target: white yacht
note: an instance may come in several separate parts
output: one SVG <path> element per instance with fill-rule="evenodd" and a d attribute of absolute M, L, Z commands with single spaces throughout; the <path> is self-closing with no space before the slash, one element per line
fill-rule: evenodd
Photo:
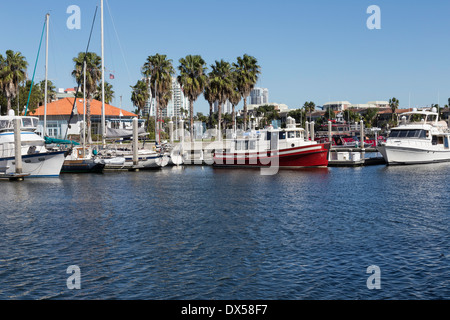
<path fill-rule="evenodd" d="M 38 117 L 21 116 L 21 148 L 23 173 L 28 174 L 32 177 L 56 177 L 60 175 L 61 170 L 65 157 L 65 151 L 51 151 L 46 149 L 44 139 L 35 133 L 39 121 Z M 8 174 L 15 173 L 15 154 L 14 131 L 14 122 L 15 116 L 10 115 L 8 116 L 0 116 L 0 168 L 2 168 L 2 172 Z"/>
<path fill-rule="evenodd" d="M 413 111 L 404 113 L 398 126 L 392 129 L 389 136 L 386 141 L 378 148 L 388 165 L 403 164 L 417 164 L 450 161 L 450 148 L 449 143 L 450 135 L 449 128 L 446 122 L 438 120 L 438 114 L 435 107 L 430 111 L 421 111 L 413 108 Z"/>

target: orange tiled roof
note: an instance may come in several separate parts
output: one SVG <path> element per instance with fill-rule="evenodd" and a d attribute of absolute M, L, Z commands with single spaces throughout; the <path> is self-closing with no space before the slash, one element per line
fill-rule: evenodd
<path fill-rule="evenodd" d="M 47 104 L 47 116 L 62 116 L 71 114 L 75 98 L 64 98 Z M 119 117 L 122 111 L 122 116 L 129 117 L 137 117 L 137 115 L 133 113 L 127 111 L 110 105 L 105 103 L 105 116 L 114 117 Z M 101 101 L 93 99 L 91 103 L 91 116 L 101 116 L 102 105 Z M 78 114 L 83 114 L 83 98 L 77 98 L 77 105 L 76 105 Z M 44 105 L 34 110 L 36 111 L 30 115 L 37 116 L 44 116 Z"/>

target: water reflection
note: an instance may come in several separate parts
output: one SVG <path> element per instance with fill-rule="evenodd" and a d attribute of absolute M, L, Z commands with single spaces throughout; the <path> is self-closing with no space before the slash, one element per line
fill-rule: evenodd
<path fill-rule="evenodd" d="M 328 168 L 301 170 L 281 170 L 276 176 L 261 176 L 258 170 L 239 169 L 235 170 L 196 166 L 167 168 L 157 171 L 106 173 L 102 175 L 65 175 L 58 179 L 29 179 L 21 183 L 0 183 L 2 198 L 0 202 L 0 298 L 102 299 L 355 299 L 430 297 L 448 297 L 450 293 L 445 281 L 449 270 L 448 257 L 449 237 L 448 164 L 433 166 L 396 167 Z M 380 265 L 386 290 L 370 293 L 366 287 L 366 267 L 372 264 Z M 74 292 L 65 289 L 66 267 L 79 264 L 83 275 L 82 290 Z"/>

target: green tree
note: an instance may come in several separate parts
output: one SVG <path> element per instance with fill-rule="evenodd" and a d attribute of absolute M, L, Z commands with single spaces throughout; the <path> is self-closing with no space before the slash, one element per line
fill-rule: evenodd
<path fill-rule="evenodd" d="M 72 75 L 80 86 L 82 88 L 86 87 L 86 123 L 88 138 L 88 143 L 92 143 L 91 122 L 91 103 L 97 90 L 98 82 L 101 81 L 101 57 L 95 53 L 91 52 L 83 53 L 85 52 L 80 52 L 77 57 L 73 58 L 74 66 L 74 70 L 72 71 Z M 84 84 L 84 61 L 86 61 L 86 84 Z"/>
<path fill-rule="evenodd" d="M 370 127 L 376 126 L 376 122 L 377 116 L 379 109 L 377 108 L 369 108 L 365 111 L 364 116 L 364 121 L 367 128 L 372 128 Z"/>
<path fill-rule="evenodd" d="M 47 81 L 47 103 L 49 103 L 55 100 L 56 100 L 56 88 L 52 81 L 48 80 Z M 40 91 L 42 94 L 42 99 L 40 102 L 41 105 L 45 103 L 45 80 L 41 80 L 43 81 L 39 82 L 38 87 Z"/>
<path fill-rule="evenodd" d="M 30 98 L 28 109 L 28 113 L 33 113 L 39 106 L 43 104 L 44 99 L 44 95 L 41 91 L 39 85 L 33 85 L 30 95 L 31 80 L 27 80 L 25 84 L 19 86 L 19 93 L 12 103 L 17 107 L 13 107 L 19 115 L 24 112 L 24 108 L 27 104 L 29 96 Z M 19 110 L 16 110 L 18 106 Z"/>
<path fill-rule="evenodd" d="M 287 115 L 295 119 L 296 123 L 300 124 L 303 128 L 304 126 L 306 117 L 305 112 L 303 108 L 298 108 L 298 109 L 290 111 Z"/>
<path fill-rule="evenodd" d="M 216 100 L 217 102 L 217 95 L 215 91 L 211 86 L 210 83 L 210 79 L 212 78 L 212 74 L 210 72 L 207 77 L 207 83 L 204 90 L 203 94 L 206 101 L 208 102 L 209 106 L 209 127 L 211 128 L 213 125 L 213 105 Z"/>
<path fill-rule="evenodd" d="M 138 111 L 139 112 L 137 113 L 142 115 L 145 107 L 150 97 L 150 95 L 147 83 L 143 80 L 138 80 L 136 84 L 134 86 L 130 86 L 132 89 L 131 100 Z"/>
<path fill-rule="evenodd" d="M 274 105 L 263 105 L 258 107 L 255 111 L 256 111 L 257 116 L 262 116 L 261 124 L 264 126 L 266 125 L 270 125 L 271 124 L 273 120 L 279 120 L 280 118 L 278 110 L 276 109 Z"/>
<path fill-rule="evenodd" d="M 184 95 L 189 99 L 190 109 L 190 131 L 191 137 L 193 137 L 194 111 L 194 103 L 197 99 L 199 95 L 203 92 L 207 84 L 207 77 L 206 73 L 207 67 L 205 62 L 200 55 L 188 55 L 184 58 L 179 59 L 180 64 L 178 68 L 180 74 L 177 79 L 183 90 Z"/>
<path fill-rule="evenodd" d="M 241 99 L 241 95 L 239 91 L 238 82 L 238 73 L 235 68 L 233 68 L 232 73 L 232 82 L 233 82 L 232 86 L 232 90 L 229 96 L 228 101 L 231 103 L 232 107 L 232 127 L 235 131 L 236 129 L 235 125 L 236 121 L 236 112 L 235 108 L 239 103 Z"/>
<path fill-rule="evenodd" d="M 197 120 L 202 122 L 206 122 L 205 123 L 209 121 L 208 117 L 202 114 L 204 113 L 201 112 L 197 112 L 196 117 Z"/>
<path fill-rule="evenodd" d="M 398 108 L 399 104 L 399 100 L 394 97 L 393 98 L 389 100 L 389 105 L 391 109 L 392 113 L 392 121 L 396 120 L 394 119 L 395 113 Z"/>
<path fill-rule="evenodd" d="M 359 122 L 361 119 L 359 113 L 355 112 L 352 107 L 343 111 L 343 116 L 344 120 L 345 120 L 349 122 Z"/>
<path fill-rule="evenodd" d="M 19 52 L 15 52 L 11 50 L 6 50 L 6 57 L 0 56 L 0 88 L 3 93 L 6 97 L 7 103 L 7 114 L 12 107 L 12 101 L 17 95 L 19 91 L 19 86 L 21 82 L 25 80 L 27 68 L 28 64 L 24 56 Z"/>
<path fill-rule="evenodd" d="M 105 98 L 104 102 L 107 104 L 111 104 L 112 101 L 115 93 L 113 89 L 113 85 L 105 81 L 104 86 L 104 98 Z M 101 83 L 99 83 L 96 89 L 96 91 L 94 95 L 94 99 L 101 101 L 102 99 L 102 88 Z"/>
<path fill-rule="evenodd" d="M 148 57 L 146 61 L 141 70 L 143 75 L 150 81 L 150 86 L 152 95 L 155 99 L 156 105 L 157 128 L 155 129 L 159 132 L 161 130 L 160 121 L 160 101 L 171 91 L 172 87 L 172 77 L 175 73 L 172 63 L 172 59 L 167 59 L 167 55 L 163 55 L 158 53 Z M 157 134 L 157 139 L 159 136 Z M 160 142 L 158 138 L 158 143 Z"/>
<path fill-rule="evenodd" d="M 261 72 L 261 68 L 258 64 L 257 60 L 255 57 L 244 54 L 243 57 L 237 57 L 237 63 L 233 63 L 233 67 L 237 72 L 237 86 L 242 97 L 244 102 L 243 114 L 244 120 L 244 129 L 246 129 L 247 121 L 247 112 L 248 114 L 247 105 L 247 98 L 254 87 L 258 80 L 259 75 Z"/>
<path fill-rule="evenodd" d="M 303 106 L 303 109 L 304 107 L 306 113 L 309 113 L 309 119 L 311 123 L 311 113 L 315 110 L 315 106 L 316 107 L 314 102 L 310 101 L 309 102 L 305 102 Z"/>
<path fill-rule="evenodd" d="M 219 138 L 221 135 L 222 105 L 227 101 L 231 94 L 233 90 L 233 86 L 232 69 L 230 63 L 223 60 L 219 61 L 215 61 L 215 65 L 211 65 L 212 70 L 210 74 L 210 85 L 212 89 L 216 92 L 217 96 L 216 96 L 218 104 L 218 114 Z"/>

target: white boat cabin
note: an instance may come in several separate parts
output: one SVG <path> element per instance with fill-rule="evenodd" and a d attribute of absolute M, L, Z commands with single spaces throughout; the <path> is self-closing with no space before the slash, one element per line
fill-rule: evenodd
<path fill-rule="evenodd" d="M 37 117 L 21 116 L 21 132 L 22 154 L 28 154 L 37 153 L 45 151 L 45 140 L 35 133 L 39 120 Z M 14 156 L 14 122 L 15 116 L 0 116 L 0 158 Z"/>
<path fill-rule="evenodd" d="M 412 144 L 410 145 L 430 144 L 434 146 L 444 146 L 445 150 L 449 148 L 449 132 L 447 123 L 444 121 L 439 121 L 438 113 L 436 111 L 434 107 L 432 111 L 421 111 L 415 110 L 403 114 L 399 125 L 391 130 L 388 138 L 388 142 L 393 143 Z"/>
<path fill-rule="evenodd" d="M 254 131 L 245 134 L 244 136 L 233 139 L 226 140 L 226 153 L 232 152 L 241 153 L 249 153 L 270 150 L 280 150 L 293 148 L 311 144 L 317 144 L 313 141 L 305 141 L 305 130 L 302 128 L 287 128 L 285 129 L 269 129 Z"/>

